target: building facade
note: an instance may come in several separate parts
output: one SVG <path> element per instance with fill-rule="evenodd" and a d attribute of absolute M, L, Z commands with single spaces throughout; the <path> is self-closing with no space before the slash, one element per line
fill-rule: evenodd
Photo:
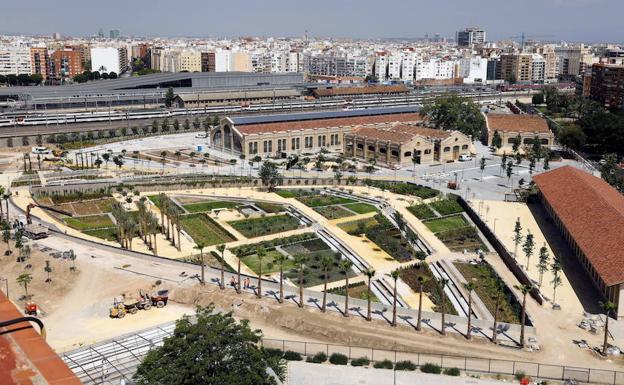
<path fill-rule="evenodd" d="M 50 56 L 50 64 L 49 69 L 51 78 L 58 80 L 65 78 L 71 78 L 83 72 L 81 51 L 69 48 L 65 48 L 54 51 Z"/>
<path fill-rule="evenodd" d="M 607 108 L 617 110 L 624 110 L 624 65 L 599 63 L 593 65 L 591 71 L 590 87 L 589 95 L 591 99 L 597 101 Z"/>
<path fill-rule="evenodd" d="M 483 44 L 486 42 L 486 31 L 480 28 L 472 27 L 471 28 L 467 28 L 463 31 L 457 31 L 456 37 L 457 45 L 461 47 L 469 47 L 474 45 Z"/>
<path fill-rule="evenodd" d="M 501 151 L 510 154 L 519 134 L 521 140 L 520 149 L 523 150 L 523 147 L 532 145 L 536 136 L 542 146 L 549 147 L 554 145 L 554 135 L 550 130 L 546 120 L 538 116 L 532 115 L 499 114 L 489 113 L 486 116 L 486 130 L 484 133 L 484 142 L 489 146 L 493 145 L 492 140 L 496 132 L 501 138 Z"/>
<path fill-rule="evenodd" d="M 32 74 L 31 50 L 26 47 L 7 47 L 5 48 L 0 48 L 0 75 L 9 75 Z"/>

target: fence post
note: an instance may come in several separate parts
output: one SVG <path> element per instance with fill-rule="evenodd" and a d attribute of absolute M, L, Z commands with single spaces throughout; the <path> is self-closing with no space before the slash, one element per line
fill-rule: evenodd
<path fill-rule="evenodd" d="M 326 353 L 329 357 L 329 344 L 326 344 L 326 349 L 327 353 Z"/>
<path fill-rule="evenodd" d="M 617 372 L 615 371 L 613 371 L 613 385 L 617 384 L 616 383 Z"/>
<path fill-rule="evenodd" d="M 467 369 L 467 357 L 464 357 L 464 371 L 468 370 Z"/>
<path fill-rule="evenodd" d="M 537 363 L 538 367 L 537 365 L 537 376 L 539 379 L 540 375 L 540 370 L 541 366 L 540 363 Z"/>
<path fill-rule="evenodd" d="M 351 346 L 349 346 L 349 352 L 348 350 L 349 354 L 348 352 L 349 359 L 351 359 Z"/>
<path fill-rule="evenodd" d="M 491 373 L 491 359 L 488 359 L 488 373 Z"/>
<path fill-rule="evenodd" d="M 284 353 L 285 349 L 285 340 L 282 340 L 283 344 L 282 350 Z"/>
<path fill-rule="evenodd" d="M 443 369 L 444 368 L 444 364 L 443 359 L 444 361 L 444 355 L 441 354 L 440 357 L 441 358 L 440 361 L 440 365 Z"/>
<path fill-rule="evenodd" d="M 304 355 L 307 356 L 307 342 L 304 342 Z"/>
<path fill-rule="evenodd" d="M 512 369 L 512 373 L 510 374 L 515 375 L 516 371 L 515 372 L 515 367 L 516 361 L 511 361 L 513 362 Z"/>

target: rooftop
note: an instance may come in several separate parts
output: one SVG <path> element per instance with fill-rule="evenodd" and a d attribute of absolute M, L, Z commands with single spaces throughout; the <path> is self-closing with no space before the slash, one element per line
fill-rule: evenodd
<path fill-rule="evenodd" d="M 315 96 L 320 97 L 330 96 L 347 95 L 379 94 L 386 93 L 405 93 L 409 91 L 407 87 L 403 85 L 379 85 L 375 86 L 351 87 L 340 87 L 334 88 L 318 89 L 314 91 Z"/>
<path fill-rule="evenodd" d="M 412 140 L 417 136 L 428 138 L 436 138 L 443 139 L 449 137 L 450 133 L 447 131 L 422 127 L 404 124 L 399 124 L 385 127 L 362 126 L 355 129 L 353 134 L 368 138 L 397 143 L 406 143 Z"/>
<path fill-rule="evenodd" d="M 80 381 L 61 359 L 50 347 L 36 330 L 28 323 L 22 323 L 0 328 L 0 382 L 4 385 L 30 385 L 34 384 L 65 385 L 81 385 Z M 15 306 L 4 294 L 0 292 L 0 322 L 23 317 L 21 313 Z"/>
<path fill-rule="evenodd" d="M 570 166 L 565 166 L 533 177 L 533 179 L 543 195 L 575 241 L 607 286 L 617 285 L 624 282 L 624 231 L 624 196 L 600 178 Z"/>
<path fill-rule="evenodd" d="M 488 130 L 492 131 L 507 132 L 505 131 L 518 132 L 530 132 L 534 133 L 541 132 L 550 132 L 548 125 L 546 120 L 538 116 L 522 114 L 498 114 L 488 113 L 486 115 L 486 119 Z"/>

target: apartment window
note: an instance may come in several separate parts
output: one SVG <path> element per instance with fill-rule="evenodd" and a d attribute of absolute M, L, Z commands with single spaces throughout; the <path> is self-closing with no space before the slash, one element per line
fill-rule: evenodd
<path fill-rule="evenodd" d="M 286 150 L 286 139 L 279 139 L 277 140 L 278 148 L 277 152 L 281 152 Z"/>
<path fill-rule="evenodd" d="M 305 148 L 312 148 L 313 146 L 313 138 L 312 136 L 308 136 L 306 137 L 305 138 Z"/>
<path fill-rule="evenodd" d="M 317 139 L 318 147 L 325 147 L 326 145 L 326 136 L 324 135 L 319 135 Z"/>
<path fill-rule="evenodd" d="M 249 150 L 248 152 L 251 154 L 257 154 L 258 150 L 258 143 L 256 142 L 250 142 L 248 146 Z"/>
<path fill-rule="evenodd" d="M 268 140 L 270 141 L 263 141 L 263 147 L 264 153 L 268 153 L 272 152 L 272 141 Z"/>
<path fill-rule="evenodd" d="M 299 150 L 300 148 L 300 138 L 292 138 L 291 141 L 291 150 Z"/>

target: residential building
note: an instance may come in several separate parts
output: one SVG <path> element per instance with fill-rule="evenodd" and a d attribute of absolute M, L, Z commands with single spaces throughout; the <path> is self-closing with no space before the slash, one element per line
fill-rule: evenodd
<path fill-rule="evenodd" d="M 47 79 L 49 72 L 49 63 L 50 59 L 47 47 L 30 47 L 31 54 L 32 74 L 39 74 L 42 76 L 43 80 Z"/>
<path fill-rule="evenodd" d="M 122 73 L 127 69 L 128 63 L 127 51 L 125 48 L 109 47 L 93 47 L 90 52 L 91 54 L 91 71 L 108 72 L 106 73 L 114 72 L 118 74 Z"/>
<path fill-rule="evenodd" d="M 386 52 L 378 52 L 375 54 L 374 71 L 374 76 L 377 81 L 384 81 L 388 79 L 388 71 L 389 57 L 390 55 Z"/>
<path fill-rule="evenodd" d="M 483 83 L 487 80 L 488 68 L 488 60 L 477 56 L 478 57 L 465 58 L 460 60 L 459 65 L 459 71 L 458 76 L 464 79 L 464 83 L 477 83 L 475 82 Z"/>
<path fill-rule="evenodd" d="M 201 55 L 201 72 L 216 72 L 215 53 L 216 52 L 202 52 Z"/>
<path fill-rule="evenodd" d="M 359 77 L 364 78 L 370 73 L 369 69 L 368 60 L 366 57 L 356 56 L 351 56 L 305 55 L 304 60 L 303 71 L 311 75 L 315 75 L 339 77 Z"/>
<path fill-rule="evenodd" d="M 617 308 L 614 315 L 619 319 L 624 318 L 624 235 L 624 196 L 603 180 L 577 168 L 569 166 L 565 166 L 534 176 L 533 180 L 539 190 L 539 199 L 555 225 L 569 245 L 572 252 L 585 270 L 590 281 L 605 299 L 615 304 Z M 568 258 L 572 255 L 564 255 Z"/>
<path fill-rule="evenodd" d="M 32 61 L 31 50 L 27 47 L 0 47 L 0 75 L 7 75 L 12 74 L 16 75 L 25 74 L 32 74 Z"/>
<path fill-rule="evenodd" d="M 538 47 L 534 52 L 541 55 L 544 60 L 544 83 L 551 83 L 557 81 L 558 73 L 558 58 L 555 52 L 555 46 L 550 44 Z"/>
<path fill-rule="evenodd" d="M 507 53 L 500 56 L 500 74 L 497 78 L 514 83 L 515 82 L 532 82 L 532 63 L 533 55 L 529 53 Z"/>
<path fill-rule="evenodd" d="M 480 44 L 484 44 L 486 41 L 486 31 L 480 28 L 473 27 L 467 28 L 463 31 L 457 31 L 456 37 L 457 45 L 461 47 L 470 47 L 474 45 Z"/>
<path fill-rule="evenodd" d="M 601 63 L 591 66 L 591 79 L 589 95 L 591 99 L 599 102 L 606 107 L 615 110 L 624 110 L 624 65 Z"/>
<path fill-rule="evenodd" d="M 184 50 L 179 53 L 179 70 L 174 72 L 201 72 L 202 68 L 201 56 L 201 52 L 197 51 L 188 50 Z"/>
<path fill-rule="evenodd" d="M 109 35 L 110 39 L 119 39 L 120 35 L 120 31 L 117 29 L 113 29 L 115 30 L 110 30 Z"/>
<path fill-rule="evenodd" d="M 546 67 L 546 61 L 541 55 L 537 54 L 532 54 L 531 65 L 531 81 L 534 83 L 545 83 L 546 79 L 545 73 Z"/>
<path fill-rule="evenodd" d="M 59 80 L 66 78 L 71 78 L 83 72 L 81 51 L 70 48 L 64 48 L 54 51 L 50 56 L 50 63 L 49 67 L 50 77 Z"/>

